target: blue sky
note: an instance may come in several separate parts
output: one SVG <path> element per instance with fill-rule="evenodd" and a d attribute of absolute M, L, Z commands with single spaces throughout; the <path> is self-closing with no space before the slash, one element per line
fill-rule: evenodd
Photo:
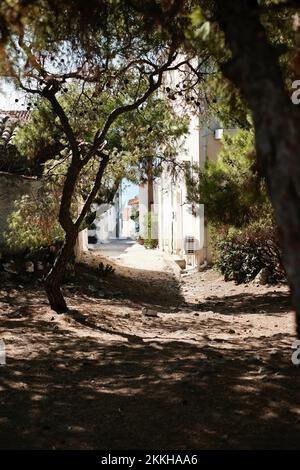
<path fill-rule="evenodd" d="M 123 192 L 122 197 L 124 206 L 126 207 L 128 204 L 128 200 L 133 198 L 136 196 L 138 196 L 139 188 L 138 186 L 134 184 L 129 182 L 128 180 L 124 180 L 123 185 Z"/>

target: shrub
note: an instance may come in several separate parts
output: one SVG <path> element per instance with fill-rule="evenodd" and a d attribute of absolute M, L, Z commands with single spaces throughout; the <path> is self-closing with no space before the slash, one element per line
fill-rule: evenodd
<path fill-rule="evenodd" d="M 110 274 L 114 274 L 115 270 L 110 264 L 105 264 L 105 266 L 103 262 L 100 262 L 97 269 L 99 274 L 101 277 L 105 277 L 109 275 Z"/>
<path fill-rule="evenodd" d="M 214 226 L 229 225 L 237 227 L 245 226 L 261 214 L 262 206 L 268 205 L 268 200 L 264 184 L 259 176 L 255 166 L 255 155 L 253 151 L 253 136 L 252 132 L 241 130 L 233 136 L 224 135 L 223 146 L 216 162 L 208 160 L 204 168 L 197 166 L 190 167 L 187 165 L 185 174 L 187 187 L 187 202 L 204 204 L 206 217 Z"/>
<path fill-rule="evenodd" d="M 261 176 L 256 163 L 253 130 L 240 130 L 233 135 L 224 135 L 223 144 L 217 161 L 208 161 L 204 168 L 196 167 L 186 168 L 187 197 L 188 202 L 197 202 L 205 205 L 205 214 L 209 222 L 212 250 L 217 266 L 224 275 L 225 280 L 234 280 L 238 283 L 251 281 L 262 268 L 267 268 L 270 273 L 269 282 L 275 282 L 285 277 L 281 262 L 277 233 L 273 218 L 273 212 L 267 193 L 265 183 Z"/>
<path fill-rule="evenodd" d="M 8 244 L 11 249 L 36 249 L 43 246 L 47 246 L 57 240 L 63 240 L 64 233 L 58 222 L 58 211 L 57 198 L 53 192 L 49 192 L 44 188 L 29 195 L 25 195 L 20 199 L 15 202 L 15 210 L 10 215 L 8 220 L 9 226 L 9 230 L 6 234 L 6 239 Z"/>
<path fill-rule="evenodd" d="M 158 245 L 158 240 L 156 239 L 145 239 L 144 244 L 145 248 L 149 249 L 153 249 L 157 247 Z"/>
<path fill-rule="evenodd" d="M 277 282 L 285 277 L 285 273 L 281 261 L 281 256 L 278 244 L 278 239 L 277 232 L 272 225 L 256 222 L 241 230 L 231 229 L 226 237 L 221 237 L 217 243 L 217 253 L 216 266 L 224 276 L 225 280 L 233 280 L 239 283 L 252 281 L 262 268 L 267 268 L 270 274 L 268 281 L 271 283 Z"/>

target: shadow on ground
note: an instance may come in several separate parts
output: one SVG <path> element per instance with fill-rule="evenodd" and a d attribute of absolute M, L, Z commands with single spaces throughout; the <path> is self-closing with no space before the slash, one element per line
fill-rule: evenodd
<path fill-rule="evenodd" d="M 291 303 L 290 294 L 283 292 L 269 292 L 265 294 L 259 294 L 253 295 L 253 293 L 249 294 L 241 293 L 233 295 L 226 295 L 221 298 L 212 296 L 205 299 L 201 302 L 186 304 L 186 306 L 200 311 L 212 310 L 216 313 L 227 315 L 242 314 L 262 314 L 266 315 L 271 314 L 277 314 L 281 315 L 291 308 Z"/>
<path fill-rule="evenodd" d="M 172 272 L 168 272 L 146 271 L 118 266 L 116 273 L 106 278 L 101 278 L 96 269 L 92 269 L 88 266 L 82 264 L 77 267 L 77 280 L 74 284 L 82 294 L 90 295 L 91 291 L 95 297 L 100 297 L 104 294 L 106 298 L 119 298 L 125 301 L 137 301 L 142 305 L 146 305 L 162 309 L 163 310 L 169 307 L 176 307 L 184 301 L 184 299 L 180 292 L 179 282 Z"/>
<path fill-rule="evenodd" d="M 175 321 L 167 314 L 155 319 L 145 319 L 138 316 L 141 304 L 154 305 L 162 310 L 175 307 L 183 301 L 175 278 L 169 274 L 149 273 L 149 277 L 140 272 L 120 272 L 105 281 L 82 265 L 77 275 L 77 281 L 65 287 L 69 302 L 74 303 L 76 309 L 66 317 L 53 316 L 46 307 L 46 300 L 39 284 L 35 287 L 7 285 L 2 298 L 1 332 L 7 332 L 7 364 L 0 367 L 0 449 L 7 449 L 179 449 L 300 449 L 300 367 L 293 366 L 291 360 L 293 337 L 281 333 L 259 337 L 234 335 L 222 342 L 213 341 L 211 337 L 217 330 L 224 331 L 227 317 L 190 324 L 202 333 L 201 340 L 181 336 L 187 316 Z M 203 302 L 203 308 L 226 313 L 251 313 L 254 307 L 262 311 L 262 315 L 273 313 L 280 314 L 282 304 L 286 309 L 287 295 L 252 295 L 233 296 L 223 299 L 229 311 L 213 297 Z M 131 331 L 133 322 L 141 323 L 140 330 Z M 196 322 L 200 320 L 196 311 L 191 317 Z M 105 299 L 100 301 L 99 291 L 105 292 Z M 130 311 L 128 318 L 124 312 L 126 308 Z M 151 332 L 149 337 L 142 332 Z"/>
<path fill-rule="evenodd" d="M 290 348 L 282 343 L 283 337 L 279 335 L 263 340 L 251 340 L 251 347 L 256 352 L 237 350 L 233 341 L 223 350 L 206 345 L 201 347 L 181 341 L 155 342 L 134 344 L 118 342 L 106 343 L 89 338 L 80 338 L 62 330 L 53 330 L 50 324 L 41 324 L 33 319 L 19 322 L 19 328 L 33 329 L 34 341 L 39 343 L 38 348 L 26 357 L 8 359 L 7 365 L 1 367 L 1 389 L 0 448 L 128 449 L 147 448 L 155 449 L 292 448 L 300 448 L 300 423 L 299 370 L 290 363 Z M 275 355 L 270 352 L 280 344 L 280 353 Z"/>

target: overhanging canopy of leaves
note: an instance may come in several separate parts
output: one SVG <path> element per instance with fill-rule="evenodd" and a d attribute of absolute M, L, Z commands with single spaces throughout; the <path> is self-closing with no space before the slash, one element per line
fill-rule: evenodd
<path fill-rule="evenodd" d="M 31 142 L 35 159 L 42 162 L 52 153 L 58 154 L 67 164 L 59 214 L 59 220 L 66 233 L 74 233 L 81 225 L 93 200 L 103 189 L 105 176 L 113 164 L 114 180 L 119 172 L 115 149 L 124 144 L 119 128 L 122 117 L 140 108 L 162 86 L 164 74 L 186 64 L 190 57 L 181 58 L 179 47 L 182 28 L 176 27 L 171 35 L 156 31 L 149 33 L 143 13 L 131 3 L 116 0 L 96 1 L 85 4 L 76 1 L 56 2 L 38 0 L 34 2 L 16 2 L 10 4 L 8 10 L 2 9 L 3 24 L 7 21 L 10 26 L 3 38 L 3 61 L 7 75 L 13 78 L 17 86 L 30 96 L 25 102 L 30 110 L 36 98 L 45 100 L 54 116 L 46 124 L 43 146 L 46 151 L 41 153 L 35 141 L 41 126 L 39 122 L 29 138 Z M 87 181 L 91 167 L 94 173 L 83 207 L 77 219 L 73 219 L 71 208 L 76 190 L 84 177 Z M 170 13 L 171 21 L 178 26 L 176 9 L 172 8 L 172 13 L 160 6 L 160 13 Z M 201 73 L 200 67 L 185 68 L 183 73 L 194 74 L 200 79 Z M 54 122 L 57 132 L 51 133 L 50 121 Z M 178 21 L 183 23 L 185 16 L 179 16 Z M 14 11 L 16 17 L 7 18 Z"/>
<path fill-rule="evenodd" d="M 261 217 L 263 211 L 269 212 L 270 210 L 265 188 L 258 175 L 255 166 L 253 132 L 242 130 L 233 135 L 225 135 L 224 144 L 217 162 L 208 161 L 204 169 L 197 167 L 187 170 L 186 175 L 189 202 L 196 202 L 204 205 L 204 210 L 209 222 L 216 226 L 228 225 L 236 227 L 241 227 L 248 224 L 252 220 Z"/>
<path fill-rule="evenodd" d="M 144 168 L 146 159 L 153 159 L 154 175 L 159 174 L 163 161 L 172 164 L 179 149 L 180 138 L 187 132 L 187 118 L 179 117 L 166 102 L 157 96 L 153 96 L 136 112 L 132 112 L 119 117 L 110 129 L 107 135 L 106 150 L 111 156 L 111 161 L 105 173 L 112 179 L 120 179 L 124 177 L 138 183 L 145 177 Z M 15 138 L 15 142 L 20 153 L 31 162 L 31 166 L 41 173 L 43 172 L 43 164 L 49 160 L 53 160 L 52 164 L 57 166 L 70 157 L 70 149 L 59 120 L 47 102 L 38 100 L 29 120 L 18 132 Z M 81 142 L 81 147 L 88 147 L 92 144 L 94 136 L 98 128 L 103 124 L 108 113 L 115 108 L 119 101 L 119 97 L 108 93 L 101 96 L 101 101 L 95 98 L 91 101 L 89 89 L 83 92 L 77 86 L 72 86 L 61 97 L 61 103 L 69 117 L 69 121 L 77 140 Z M 90 181 L 94 180 L 93 175 L 89 174 Z M 62 173 L 67 169 L 63 166 Z M 74 102 L 78 104 L 74 107 Z"/>

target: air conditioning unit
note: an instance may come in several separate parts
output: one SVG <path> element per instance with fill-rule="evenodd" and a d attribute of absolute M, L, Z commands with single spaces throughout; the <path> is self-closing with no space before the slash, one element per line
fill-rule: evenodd
<path fill-rule="evenodd" d="M 223 136 L 223 129 L 221 128 L 217 129 L 216 129 L 214 133 L 214 136 L 216 140 L 221 140 Z"/>
<path fill-rule="evenodd" d="M 185 254 L 191 254 L 195 253 L 196 249 L 196 241 L 194 236 L 186 236 L 184 239 L 184 250 Z"/>

